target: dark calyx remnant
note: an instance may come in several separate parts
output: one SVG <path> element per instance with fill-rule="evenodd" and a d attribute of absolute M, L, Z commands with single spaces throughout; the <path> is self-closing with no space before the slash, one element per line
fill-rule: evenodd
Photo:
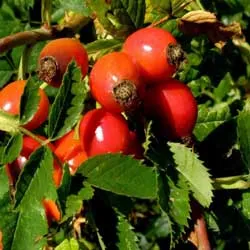
<path fill-rule="evenodd" d="M 58 78 L 59 72 L 59 68 L 57 62 L 55 58 L 51 56 L 48 56 L 41 58 L 39 65 L 39 70 L 38 74 L 40 79 L 48 83 L 50 83 Z"/>
<path fill-rule="evenodd" d="M 181 45 L 179 44 L 169 44 L 167 50 L 167 59 L 169 64 L 173 65 L 178 69 L 181 64 L 182 63 L 186 60 L 186 56 L 185 53 L 181 47 Z"/>
<path fill-rule="evenodd" d="M 117 102 L 123 107 L 125 111 L 132 111 L 137 109 L 140 103 L 140 100 L 138 94 L 137 89 L 134 83 L 129 80 L 122 80 L 121 82 L 116 85 L 113 89 L 113 94 Z"/>

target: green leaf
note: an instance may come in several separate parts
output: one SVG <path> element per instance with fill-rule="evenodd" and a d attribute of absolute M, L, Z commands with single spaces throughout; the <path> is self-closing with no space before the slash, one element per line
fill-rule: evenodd
<path fill-rule="evenodd" d="M 86 200 L 91 200 L 94 195 L 94 190 L 88 183 L 84 183 L 84 187 L 79 191 L 77 195 L 71 195 L 67 197 L 66 205 L 66 209 L 65 213 L 64 220 L 66 220 L 74 215 L 79 212 L 82 207 L 83 201 Z"/>
<path fill-rule="evenodd" d="M 0 198 L 0 219 L 1 217 L 0 224 L 0 231 L 2 232 L 3 236 L 3 245 L 4 249 L 12 249 L 11 247 L 14 236 L 16 226 L 17 226 L 18 217 L 18 213 L 14 211 L 12 211 L 11 203 L 10 199 L 10 195 L 8 193 L 4 193 L 6 194 Z"/>
<path fill-rule="evenodd" d="M 211 204 L 213 195 L 212 190 L 213 189 L 212 185 L 212 181 L 209 174 L 207 169 L 203 165 L 202 161 L 200 161 L 195 153 L 189 148 L 181 144 L 177 143 L 168 143 L 168 144 L 173 155 L 177 170 L 184 176 L 189 186 L 192 191 L 195 198 L 202 206 L 207 207 Z"/>
<path fill-rule="evenodd" d="M 0 132 L 1 130 L 7 132 L 13 134 L 19 133 L 19 121 L 18 117 L 10 114 L 0 109 Z"/>
<path fill-rule="evenodd" d="M 71 181 L 72 183 L 72 177 L 71 177 L 68 164 L 64 164 L 63 167 L 63 176 L 60 187 L 57 190 L 58 198 L 60 202 L 61 208 L 64 209 L 65 207 L 66 200 L 70 191 Z"/>
<path fill-rule="evenodd" d="M 59 90 L 51 109 L 49 116 L 48 132 L 49 138 L 54 140 L 57 139 L 65 134 L 70 131 L 72 127 L 76 124 L 79 119 L 84 106 L 84 101 L 86 97 L 87 91 L 84 82 L 80 79 L 82 79 L 81 70 L 77 67 L 75 62 L 71 62 L 68 66 L 67 72 L 65 73 L 63 78 L 63 82 Z"/>
<path fill-rule="evenodd" d="M 250 169 L 250 132 L 249 128 L 250 124 L 250 111 L 249 106 L 250 108 L 250 101 L 248 100 L 244 110 L 241 112 L 240 113 L 237 120 L 237 132 L 240 149 L 241 154 L 245 164 L 249 171 Z"/>
<path fill-rule="evenodd" d="M 0 164 L 5 164 L 13 162 L 18 156 L 22 148 L 22 134 L 20 133 L 17 134 L 12 136 L 9 134 L 2 135 L 0 139 Z"/>
<path fill-rule="evenodd" d="M 223 123 L 231 118 L 230 110 L 227 104 L 221 104 L 212 108 L 208 108 L 204 106 L 200 106 L 199 109 L 198 113 L 198 117 L 195 128 L 193 132 L 198 141 L 202 141 L 214 130 Z"/>
<path fill-rule="evenodd" d="M 36 203 L 40 204 L 44 198 L 56 199 L 56 191 L 52 176 L 53 170 L 53 159 L 51 151 L 46 147 L 41 147 L 32 153 L 28 161 L 25 165 L 23 170 L 18 180 L 16 187 L 17 188 L 15 196 L 15 207 L 20 207 L 24 209 L 31 206 L 31 204 L 36 204 Z"/>
<path fill-rule="evenodd" d="M 89 57 L 93 57 L 94 61 L 95 60 L 108 53 L 118 50 L 120 50 L 122 45 L 122 41 L 117 39 L 100 39 L 89 43 L 85 46 Z"/>
<path fill-rule="evenodd" d="M 189 192 L 189 188 L 183 176 L 179 174 L 176 181 L 172 176 L 168 176 L 163 172 L 158 173 L 158 174 L 158 196 L 161 207 L 170 216 L 172 221 L 177 224 L 181 228 L 181 232 L 184 233 L 184 227 L 188 227 L 188 220 L 190 217 L 190 207 Z M 174 179 L 172 181 L 171 177 Z"/>
<path fill-rule="evenodd" d="M 0 70 L 0 88 L 2 88 L 11 78 L 14 72 L 13 70 Z"/>
<path fill-rule="evenodd" d="M 11 248 L 7 249 L 16 250 L 14 249 L 23 250 L 31 249 L 34 250 L 39 250 L 47 244 L 47 240 L 44 236 L 48 230 L 47 220 L 46 219 L 44 210 L 41 203 L 31 203 L 30 206 L 25 209 L 21 209 L 19 213 L 18 218 L 15 229 L 13 233 L 13 240 L 11 243 Z"/>
<path fill-rule="evenodd" d="M 118 240 L 117 246 L 119 250 L 139 250 L 139 247 L 137 243 L 138 241 L 138 239 L 134 231 L 133 232 L 133 228 L 131 225 L 125 217 L 125 216 L 119 213 L 118 216 L 117 232 Z"/>
<path fill-rule="evenodd" d="M 214 93 L 217 99 L 221 101 L 228 95 L 230 91 L 233 87 L 234 86 L 234 82 L 230 73 L 228 72 L 220 82 L 216 89 L 215 87 Z"/>
<path fill-rule="evenodd" d="M 250 220 L 250 192 L 248 191 L 247 191 L 243 193 L 242 196 L 242 212 L 247 219 Z"/>
<path fill-rule="evenodd" d="M 8 193 L 9 189 L 8 177 L 6 173 L 5 167 L 3 166 L 1 167 L 0 165 L 0 201 L 3 198 L 6 193 Z"/>
<path fill-rule="evenodd" d="M 111 2 L 111 7 L 113 11 L 115 16 L 118 17 L 120 23 L 123 24 L 131 24 L 136 28 L 141 28 L 144 22 L 145 8 L 146 8 L 145 4 L 145 0 L 114 0 L 112 1 Z"/>
<path fill-rule="evenodd" d="M 90 10 L 86 4 L 86 1 L 80 0 L 73 0 L 69 1 L 65 0 L 61 0 L 59 1 L 61 5 L 59 8 L 61 8 L 65 11 L 73 11 L 71 12 L 79 13 L 85 16 L 89 16 L 91 15 L 91 11 Z M 56 7 L 58 8 L 58 6 Z"/>
<path fill-rule="evenodd" d="M 41 96 L 40 98 L 39 92 L 40 82 L 36 80 L 33 78 L 29 78 L 25 86 L 23 94 L 21 98 L 20 109 L 20 124 L 24 125 L 31 121 L 35 114 L 38 108 L 38 106 Z"/>
<path fill-rule="evenodd" d="M 67 240 L 69 239 L 66 239 L 58 245 L 55 249 L 56 250 L 79 250 L 79 245 L 76 239 L 74 238 L 70 238 L 72 239 Z"/>
<path fill-rule="evenodd" d="M 129 156 L 118 154 L 107 154 L 105 155 L 101 155 L 91 158 L 81 165 L 77 172 L 88 178 L 87 181 L 92 185 L 99 188 L 119 194 L 127 196 L 142 198 L 156 198 L 156 177 L 155 170 L 152 168 L 143 166 L 139 161 L 134 159 Z"/>

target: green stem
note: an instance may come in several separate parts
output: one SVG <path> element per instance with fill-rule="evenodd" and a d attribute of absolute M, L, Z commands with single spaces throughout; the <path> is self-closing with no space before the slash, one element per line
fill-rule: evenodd
<path fill-rule="evenodd" d="M 19 129 L 22 133 L 34 139 L 42 145 L 43 145 L 43 146 L 48 144 L 50 142 L 49 138 L 48 140 L 43 140 L 30 131 L 26 129 L 25 128 L 20 126 Z"/>
<path fill-rule="evenodd" d="M 25 77 L 28 70 L 28 65 L 30 56 L 32 51 L 33 45 L 31 44 L 27 44 L 24 49 L 23 52 L 22 56 L 20 60 L 18 72 L 18 80 L 23 80 L 27 77 Z"/>
<path fill-rule="evenodd" d="M 42 0 L 42 6 L 41 10 L 42 22 L 44 24 L 48 27 L 50 27 L 51 23 L 51 15 L 52 5 L 52 1 L 50 0 Z"/>

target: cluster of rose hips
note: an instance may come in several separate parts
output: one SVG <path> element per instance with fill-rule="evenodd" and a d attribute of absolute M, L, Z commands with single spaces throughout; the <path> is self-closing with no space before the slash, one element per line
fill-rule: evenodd
<path fill-rule="evenodd" d="M 139 159 L 143 157 L 143 148 L 136 132 L 130 129 L 126 120 L 122 113 L 147 117 L 155 119 L 158 123 L 161 134 L 172 140 L 190 136 L 195 125 L 197 114 L 197 104 L 191 92 L 187 86 L 179 81 L 171 78 L 176 71 L 183 57 L 183 53 L 175 38 L 168 32 L 159 28 L 144 28 L 133 33 L 126 40 L 121 51 L 107 54 L 96 61 L 90 73 L 89 80 L 91 96 L 103 107 L 88 111 L 79 122 L 79 139 L 75 139 L 75 131 L 73 130 L 55 142 L 48 145 L 55 154 L 53 179 L 56 186 L 60 186 L 63 173 L 60 162 L 69 164 L 71 174 L 75 173 L 80 164 L 90 157 L 101 154 L 121 152 Z M 81 70 L 83 78 L 88 74 L 88 56 L 86 50 L 78 40 L 67 38 L 52 40 L 41 51 L 39 59 L 39 78 L 55 87 L 60 87 L 65 72 L 69 63 L 74 60 Z M 23 93 L 26 81 L 16 81 L 9 84 L 0 91 L 0 109 L 15 115 L 19 113 L 20 100 Z M 36 150 L 41 144 L 29 136 L 24 136 L 22 150 L 18 158 L 6 167 L 11 184 L 15 184 L 22 169 L 32 152 Z M 46 121 L 49 110 L 49 101 L 43 89 L 39 89 L 40 100 L 38 109 L 31 121 L 24 126 L 27 130 L 34 130 Z M 44 199 L 43 203 L 49 220 L 60 220 L 60 214 L 56 209 L 54 204 Z M 43 136 L 37 136 L 42 140 L 47 140 Z"/>

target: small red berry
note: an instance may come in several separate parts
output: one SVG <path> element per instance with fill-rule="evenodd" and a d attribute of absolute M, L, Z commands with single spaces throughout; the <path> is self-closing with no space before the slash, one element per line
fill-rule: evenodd
<path fill-rule="evenodd" d="M 140 78 L 139 72 L 137 66 L 133 61 L 127 54 L 120 52 L 114 52 L 106 55 L 99 59 L 94 65 L 90 74 L 90 84 L 91 92 L 94 98 L 107 110 L 111 112 L 131 111 L 137 108 L 139 104 L 145 93 L 145 87 L 143 83 Z"/>
<path fill-rule="evenodd" d="M 72 130 L 56 142 L 56 148 L 54 152 L 57 157 L 63 162 L 67 162 L 69 166 L 70 172 L 72 174 L 74 174 L 80 165 L 87 159 L 87 155 L 86 154 L 83 150 L 79 139 L 75 139 L 74 136 L 74 131 Z"/>
<path fill-rule="evenodd" d="M 124 119 L 122 115 L 118 114 L 111 113 L 103 109 L 96 109 L 92 110 L 85 114 L 80 123 L 79 132 L 80 130 L 80 140 L 84 151 L 86 152 L 87 156 L 93 156 L 107 153 L 126 152 L 129 144 L 129 129 L 125 119 Z"/>
<path fill-rule="evenodd" d="M 180 63 L 180 61 L 184 59 L 184 55 L 182 50 L 174 37 L 171 33 L 165 30 L 160 28 L 153 27 L 151 28 L 144 28 L 137 31 L 133 33 L 128 37 L 123 45 L 123 51 L 132 57 L 138 64 L 140 68 L 140 71 L 144 81 L 150 84 L 156 82 L 163 81 L 169 78 L 174 74 L 178 67 Z"/>
<path fill-rule="evenodd" d="M 19 114 L 20 110 L 19 111 L 20 107 L 21 97 L 23 93 L 25 87 L 26 81 L 24 80 L 19 80 L 8 84 L 8 85 L 3 88 L 0 92 L 0 109 L 12 114 L 15 115 Z M 47 118 L 49 110 L 49 101 L 47 96 L 44 91 L 45 90 L 39 89 L 40 100 L 38 106 L 38 108 L 35 114 L 30 122 L 23 126 L 24 127 L 30 130 L 32 130 L 38 128 Z"/>
<path fill-rule="evenodd" d="M 151 86 L 148 90 L 145 100 L 145 108 L 148 113 L 157 118 L 160 124 L 164 125 L 164 134 L 168 135 L 169 139 L 175 139 L 191 135 L 195 125 L 197 117 L 197 104 L 195 99 L 190 89 L 186 85 L 175 79 L 171 79 L 171 80 Z"/>
<path fill-rule="evenodd" d="M 66 72 L 68 64 L 73 60 L 75 60 L 78 66 L 81 68 L 82 76 L 85 77 L 87 73 L 88 69 L 88 56 L 86 51 L 84 47 L 78 40 L 70 38 L 62 38 L 56 39 L 51 41 L 44 47 L 40 53 L 39 62 L 39 78 L 42 80 L 55 87 L 60 87 L 64 73 Z"/>

